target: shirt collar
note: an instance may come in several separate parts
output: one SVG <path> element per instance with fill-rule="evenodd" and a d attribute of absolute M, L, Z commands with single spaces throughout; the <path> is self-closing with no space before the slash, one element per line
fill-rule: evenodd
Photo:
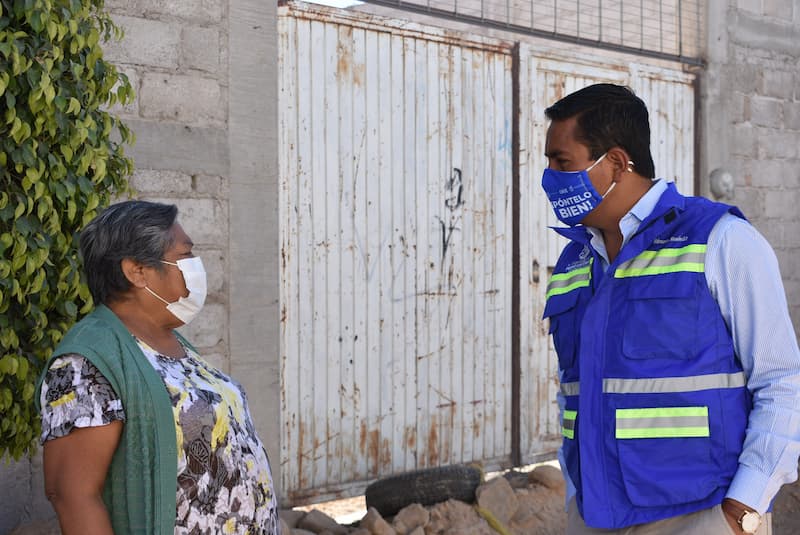
<path fill-rule="evenodd" d="M 648 190 L 619 222 L 619 226 L 623 237 L 623 247 L 636 232 L 641 224 L 653 211 L 662 195 L 668 188 L 667 180 L 659 179 L 654 181 L 652 186 Z M 591 235 L 591 246 L 602 256 L 606 267 L 610 264 L 602 233 L 599 229 L 592 227 L 586 227 L 586 229 Z"/>

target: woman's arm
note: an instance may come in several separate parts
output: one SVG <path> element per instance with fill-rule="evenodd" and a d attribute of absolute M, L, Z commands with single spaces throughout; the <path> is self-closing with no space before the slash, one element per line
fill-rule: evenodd
<path fill-rule="evenodd" d="M 102 499 L 102 493 L 106 476 L 114 453 L 118 445 L 124 423 L 118 420 L 102 426 L 73 429 L 68 435 L 45 442 L 43 450 L 45 486 L 45 491 L 57 514 L 63 535 L 113 535 L 110 519 Z"/>

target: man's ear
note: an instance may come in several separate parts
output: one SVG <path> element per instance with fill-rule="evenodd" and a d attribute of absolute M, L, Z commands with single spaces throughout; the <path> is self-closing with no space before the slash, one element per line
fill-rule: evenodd
<path fill-rule="evenodd" d="M 623 174 L 632 172 L 629 154 L 621 147 L 612 147 L 607 153 L 606 159 L 613 165 L 613 172 L 614 180 L 617 181 Z"/>
<path fill-rule="evenodd" d="M 124 258 L 121 262 L 121 268 L 124 275 L 132 285 L 138 288 L 144 288 L 147 284 L 146 280 L 145 267 L 144 265 L 130 258 Z"/>

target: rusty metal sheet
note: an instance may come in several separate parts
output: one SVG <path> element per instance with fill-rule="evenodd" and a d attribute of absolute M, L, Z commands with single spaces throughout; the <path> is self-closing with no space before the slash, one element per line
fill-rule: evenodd
<path fill-rule="evenodd" d="M 558 366 L 547 323 L 542 319 L 547 281 L 566 241 L 547 227 L 559 225 L 540 186 L 541 176 L 547 162 L 543 152 L 548 123 L 543 110 L 564 96 L 589 84 L 607 82 L 628 85 L 645 101 L 650 112 L 652 149 L 657 176 L 674 181 L 680 190 L 692 194 L 694 175 L 694 105 L 693 76 L 676 68 L 618 61 L 583 53 L 560 56 L 551 51 L 545 56 L 533 47 L 523 44 L 520 48 L 520 155 L 521 168 L 520 179 L 520 313 L 522 329 L 520 334 L 521 372 L 521 455 L 523 464 L 552 456 L 561 443 L 559 417 L 556 396 L 558 385 Z"/>
<path fill-rule="evenodd" d="M 479 460 L 495 466 L 509 459 L 511 394 L 511 55 L 505 42 L 484 38 L 468 39 L 452 32 L 318 7 L 291 5 L 279 8 L 280 97 L 281 395 L 281 492 L 286 504 L 350 492 L 360 482 L 412 469 Z"/>

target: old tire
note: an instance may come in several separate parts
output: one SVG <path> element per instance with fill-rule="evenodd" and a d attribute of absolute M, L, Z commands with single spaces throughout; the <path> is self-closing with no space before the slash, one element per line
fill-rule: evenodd
<path fill-rule="evenodd" d="M 454 499 L 469 503 L 474 502 L 476 489 L 481 484 L 481 471 L 477 468 L 461 465 L 454 465 L 413 471 L 377 480 L 368 486 L 365 492 L 366 507 L 373 507 L 384 517 L 392 516 L 405 507 L 414 503 L 418 503 L 424 506 L 432 505 L 450 499 Z"/>

